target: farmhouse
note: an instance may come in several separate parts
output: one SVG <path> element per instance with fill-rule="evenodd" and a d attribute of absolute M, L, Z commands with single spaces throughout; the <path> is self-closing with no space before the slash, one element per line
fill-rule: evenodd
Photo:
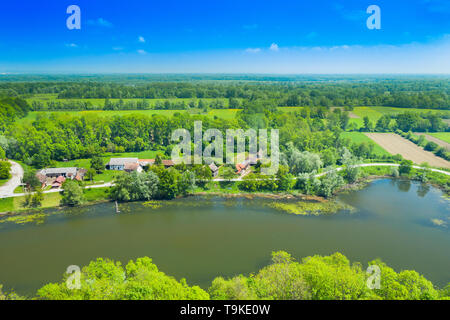
<path fill-rule="evenodd" d="M 140 164 L 139 163 L 135 163 L 127 162 L 129 163 L 125 163 L 124 167 L 124 171 L 129 172 L 134 172 L 134 171 L 138 172 L 142 172 L 143 170 Z"/>
<path fill-rule="evenodd" d="M 139 166 L 138 158 L 111 158 L 109 162 L 107 163 L 106 168 L 108 170 L 115 170 L 124 171 L 125 169 L 125 165 L 128 164 L 136 164 Z"/>
<path fill-rule="evenodd" d="M 42 187 L 51 186 L 54 188 L 60 188 L 64 182 L 68 179 L 73 180 L 82 181 L 87 171 L 84 169 L 73 167 L 67 168 L 46 168 L 39 171 L 36 175 L 39 180 L 42 184 Z"/>
<path fill-rule="evenodd" d="M 138 161 L 140 165 L 140 166 L 144 167 L 146 166 L 150 166 L 155 164 L 155 159 L 139 159 Z M 171 160 L 160 160 L 162 161 L 162 165 L 166 168 L 169 168 L 174 166 L 176 164 Z"/>

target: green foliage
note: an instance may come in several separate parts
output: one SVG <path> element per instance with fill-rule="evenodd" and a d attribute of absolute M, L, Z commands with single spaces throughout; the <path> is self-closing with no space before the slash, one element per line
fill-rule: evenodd
<path fill-rule="evenodd" d="M 36 175 L 36 171 L 32 169 L 29 169 L 25 170 L 22 182 L 27 186 L 25 187 L 32 191 L 35 190 L 39 189 L 41 187 L 41 183 L 37 177 Z"/>
<path fill-rule="evenodd" d="M 61 203 L 62 205 L 71 206 L 78 206 L 85 202 L 85 198 L 83 192 L 83 190 L 80 185 L 76 182 L 72 180 L 66 180 L 63 184 L 63 186 L 62 186 L 64 190 L 62 196 Z"/>
<path fill-rule="evenodd" d="M 326 175 L 322 178 L 320 186 L 318 192 L 319 195 L 325 197 L 331 197 L 335 191 L 344 185 L 344 180 L 336 171 L 332 171 Z"/>
<path fill-rule="evenodd" d="M 411 172 L 413 163 L 411 160 L 403 160 L 400 165 L 399 170 L 400 175 L 407 175 Z"/>
<path fill-rule="evenodd" d="M 315 256 L 304 258 L 301 263 L 295 261 L 288 253 L 282 251 L 273 253 L 272 264 L 262 269 L 257 273 L 248 277 L 242 275 L 227 279 L 221 277 L 215 278 L 208 292 L 212 299 L 228 300 L 235 299 L 259 299 L 268 300 L 277 299 L 288 300 L 292 299 L 299 300 L 334 300 L 399 299 L 404 300 L 408 299 L 423 300 L 443 298 L 448 296 L 448 288 L 439 293 L 428 280 L 414 271 L 404 271 L 397 273 L 380 261 L 370 262 L 380 267 L 381 271 L 381 289 L 370 289 L 367 285 L 369 275 L 359 263 L 351 264 L 347 258 L 340 253 L 336 253 L 330 256 Z"/>
<path fill-rule="evenodd" d="M 39 298 L 49 300 L 205 300 L 209 299 L 209 295 L 203 290 L 197 286 L 188 286 L 185 280 L 178 281 L 160 271 L 150 258 L 144 257 L 130 262 L 124 267 L 118 262 L 100 258 L 83 268 L 81 274 L 81 288 L 72 290 L 68 289 L 66 282 L 68 278 L 67 274 L 61 283 L 56 283 L 48 284 L 38 291 Z"/>
<path fill-rule="evenodd" d="M 293 175 L 289 173 L 289 167 L 281 165 L 276 175 L 278 186 L 278 190 L 281 191 L 288 191 L 292 189 L 295 183 L 294 177 Z"/>
<path fill-rule="evenodd" d="M 91 158 L 90 164 L 90 168 L 95 170 L 96 173 L 102 173 L 103 169 L 104 171 L 104 166 L 103 159 L 99 156 L 95 156 Z"/>
<path fill-rule="evenodd" d="M 288 143 L 286 153 L 285 151 L 286 160 L 286 164 L 290 167 L 290 172 L 296 175 L 300 173 L 309 173 L 314 171 L 318 171 L 322 167 L 323 163 L 319 155 L 307 151 L 301 152 L 296 148 L 294 147 L 292 143 Z"/>
<path fill-rule="evenodd" d="M 7 161 L 0 161 L 0 179 L 10 179 L 11 177 L 11 172 L 10 174 L 11 167 L 11 163 Z"/>
<path fill-rule="evenodd" d="M 278 190 L 279 181 L 275 180 L 273 176 L 252 173 L 245 176 L 242 181 L 238 182 L 238 189 L 249 192 L 266 191 L 274 191 Z"/>
<path fill-rule="evenodd" d="M 182 195 L 186 195 L 194 190 L 196 181 L 196 178 L 194 173 L 188 170 L 185 170 L 181 175 L 179 179 L 178 186 L 178 193 Z"/>
<path fill-rule="evenodd" d="M 139 201 L 150 200 L 157 196 L 161 181 L 155 173 L 151 171 L 139 173 L 137 172 L 127 173 L 123 173 L 116 178 L 115 185 L 112 187 L 110 195 L 113 200 L 121 201 L 125 202 L 130 201 Z"/>

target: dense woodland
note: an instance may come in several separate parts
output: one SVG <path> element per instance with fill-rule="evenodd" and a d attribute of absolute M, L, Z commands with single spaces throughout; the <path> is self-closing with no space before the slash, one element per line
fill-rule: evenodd
<path fill-rule="evenodd" d="M 215 81 L 159 82 L 140 81 L 135 83 L 92 81 L 87 80 L 74 82 L 68 81 L 54 82 L 50 81 L 40 82 L 0 82 L 0 95 L 28 97 L 35 94 L 56 94 L 59 99 L 81 99 L 85 98 L 108 99 L 152 99 L 163 98 L 214 99 L 223 98 L 227 99 L 268 100 L 279 106 L 348 106 L 384 106 L 408 108 L 423 108 L 448 109 L 450 105 L 450 81 L 444 78 L 418 79 L 401 79 L 368 81 L 363 78 L 356 80 L 317 79 L 313 78 L 305 81 L 234 81 L 221 82 Z M 84 105 L 74 105 L 73 108 L 82 108 Z"/>

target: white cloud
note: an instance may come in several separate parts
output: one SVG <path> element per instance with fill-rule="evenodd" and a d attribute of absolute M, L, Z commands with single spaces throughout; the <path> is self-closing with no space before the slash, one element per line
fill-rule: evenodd
<path fill-rule="evenodd" d="M 66 44 L 66 47 L 73 48 L 77 48 L 78 46 L 78 45 L 74 43 L 69 43 L 71 44 Z"/>
<path fill-rule="evenodd" d="M 259 48 L 248 48 L 244 51 L 247 53 L 257 53 L 261 52 L 261 49 Z"/>
<path fill-rule="evenodd" d="M 99 18 L 95 20 L 88 20 L 88 24 L 90 25 L 97 26 L 106 27 L 108 28 L 113 27 L 113 24 L 110 22 L 102 18 Z"/>
<path fill-rule="evenodd" d="M 145 38 L 143 36 L 139 36 L 138 39 L 139 42 L 144 43 L 146 42 Z"/>
<path fill-rule="evenodd" d="M 275 52 L 279 51 L 279 47 L 276 43 L 272 43 L 270 47 L 271 52 L 272 51 L 276 51 Z"/>
<path fill-rule="evenodd" d="M 140 49 L 141 50 L 137 50 L 138 53 L 142 55 L 144 55 L 148 53 L 144 50 Z"/>

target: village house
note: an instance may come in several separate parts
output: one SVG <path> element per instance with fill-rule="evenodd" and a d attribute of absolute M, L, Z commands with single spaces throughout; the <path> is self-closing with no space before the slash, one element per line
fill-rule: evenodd
<path fill-rule="evenodd" d="M 143 167 L 147 166 L 151 166 L 155 164 L 155 159 L 139 159 L 139 164 Z M 174 166 L 176 164 L 171 160 L 161 160 L 162 164 L 165 168 L 169 168 Z"/>
<path fill-rule="evenodd" d="M 124 167 L 124 171 L 129 172 L 134 172 L 132 171 L 141 172 L 143 171 L 142 166 L 138 163 L 134 163 L 128 162 L 130 163 L 125 163 Z"/>
<path fill-rule="evenodd" d="M 213 178 L 217 177 L 219 174 L 219 168 L 214 164 L 216 163 L 211 163 L 209 166 L 210 169 L 212 174 Z"/>
<path fill-rule="evenodd" d="M 51 186 L 53 188 L 60 188 L 64 182 L 68 179 L 73 180 L 82 181 L 87 171 L 84 169 L 73 167 L 69 167 L 67 168 L 46 168 L 39 171 L 36 175 L 41 183 L 43 188 L 47 186 Z"/>
<path fill-rule="evenodd" d="M 125 169 L 125 165 L 127 164 L 136 164 L 139 166 L 138 158 L 111 158 L 109 162 L 106 165 L 106 169 L 109 170 L 113 170 L 124 171 Z M 129 169 L 131 167 L 128 165 Z"/>
<path fill-rule="evenodd" d="M 261 160 L 262 156 L 262 151 L 260 151 L 256 154 L 258 155 L 251 155 L 246 158 L 246 160 L 241 163 L 236 164 L 236 173 L 239 174 L 243 174 L 249 167 L 250 166 L 254 166 L 257 162 Z"/>

